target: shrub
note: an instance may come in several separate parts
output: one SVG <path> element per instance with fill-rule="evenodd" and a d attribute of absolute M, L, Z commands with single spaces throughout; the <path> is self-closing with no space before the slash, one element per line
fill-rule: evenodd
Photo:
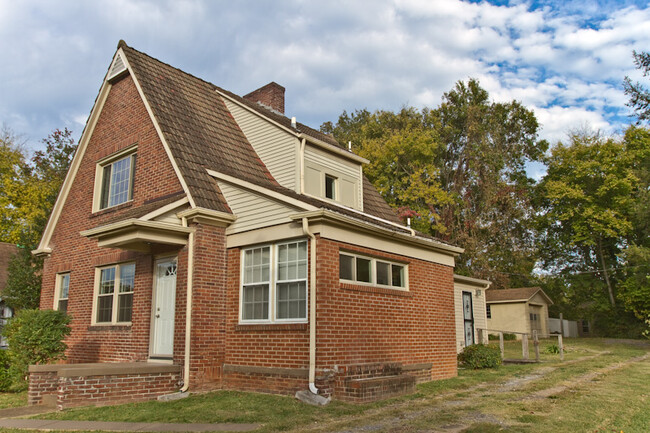
<path fill-rule="evenodd" d="M 9 347 L 8 353 L 11 364 L 11 369 L 15 369 L 23 381 L 27 374 L 29 364 L 43 364 L 60 359 L 64 359 L 64 353 L 67 347 L 63 340 L 70 332 L 69 323 L 70 319 L 64 312 L 52 310 L 22 310 L 14 318 L 10 319 L 2 332 L 7 338 Z"/>
<path fill-rule="evenodd" d="M 505 333 L 503 334 L 504 338 L 504 341 L 511 341 L 516 340 L 516 335 L 511 333 Z M 499 338 L 498 334 L 489 334 L 488 338 L 490 339 L 488 340 L 499 340 Z"/>
<path fill-rule="evenodd" d="M 500 351 L 497 347 L 478 344 L 465 347 L 463 351 L 458 356 L 458 361 L 465 367 L 473 369 L 490 368 L 497 368 L 501 363 Z"/>
<path fill-rule="evenodd" d="M 544 352 L 548 354 L 559 354 L 560 352 L 560 350 L 557 344 L 550 344 L 545 347 Z"/>
<path fill-rule="evenodd" d="M 0 350 L 0 392 L 4 392 L 9 391 L 12 384 L 12 380 L 10 370 L 10 364 L 8 350 Z"/>

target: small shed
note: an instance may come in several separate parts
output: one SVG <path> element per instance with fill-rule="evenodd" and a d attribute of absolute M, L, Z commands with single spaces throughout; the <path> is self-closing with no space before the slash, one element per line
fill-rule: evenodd
<path fill-rule="evenodd" d="M 490 281 L 458 275 L 454 275 L 455 316 L 456 322 L 456 329 L 457 351 L 460 352 L 464 347 L 478 343 L 483 343 L 487 344 L 488 340 L 487 333 L 484 333 L 481 342 L 477 329 L 484 329 L 487 327 L 485 294 L 491 283 Z"/>
<path fill-rule="evenodd" d="M 521 338 L 522 333 L 532 334 L 535 329 L 539 336 L 549 336 L 548 306 L 553 304 L 552 300 L 548 297 L 540 287 L 529 287 L 527 288 L 505 289 L 495 289 L 487 290 L 485 298 L 486 306 L 487 326 L 489 330 L 517 333 L 517 339 Z"/>

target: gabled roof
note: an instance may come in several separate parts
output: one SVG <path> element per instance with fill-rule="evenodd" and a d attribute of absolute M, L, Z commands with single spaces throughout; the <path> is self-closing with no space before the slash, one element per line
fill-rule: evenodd
<path fill-rule="evenodd" d="M 527 288 L 503 289 L 491 289 L 486 291 L 486 302 L 502 303 L 513 302 L 527 302 L 539 292 L 546 300 L 549 305 L 553 304 L 552 300 L 548 297 L 540 287 L 529 287 Z"/>

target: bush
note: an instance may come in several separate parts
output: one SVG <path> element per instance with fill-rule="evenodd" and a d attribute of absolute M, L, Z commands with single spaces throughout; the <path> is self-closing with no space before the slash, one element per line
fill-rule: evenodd
<path fill-rule="evenodd" d="M 516 335 L 511 333 L 505 333 L 503 334 L 504 338 L 504 341 L 511 341 L 516 340 Z M 499 338 L 498 334 L 489 334 L 488 336 L 489 340 L 499 340 Z"/>
<path fill-rule="evenodd" d="M 463 351 L 458 356 L 458 360 L 464 367 L 473 369 L 490 368 L 497 368 L 501 363 L 500 349 L 496 347 L 479 344 L 476 344 L 465 347 Z"/>
<path fill-rule="evenodd" d="M 64 359 L 64 353 L 67 347 L 63 340 L 71 333 L 69 325 L 70 319 L 64 312 L 52 310 L 22 310 L 13 318 L 9 320 L 3 331 L 8 341 L 8 354 L 12 370 L 16 369 L 17 375 L 24 380 L 28 372 L 29 365 L 36 364 L 45 364 L 60 359 Z"/>
<path fill-rule="evenodd" d="M 544 352 L 548 354 L 559 354 L 560 352 L 559 346 L 556 344 L 550 344 L 545 347 Z"/>
<path fill-rule="evenodd" d="M 9 391 L 13 381 L 11 376 L 10 369 L 10 364 L 8 351 L 0 349 L 0 392 L 4 392 Z"/>

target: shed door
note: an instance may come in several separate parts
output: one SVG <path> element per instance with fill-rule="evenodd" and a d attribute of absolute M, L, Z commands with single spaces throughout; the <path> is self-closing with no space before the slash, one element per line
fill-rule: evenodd
<path fill-rule="evenodd" d="M 156 279 L 154 297 L 154 305 L 151 355 L 155 357 L 171 357 L 173 354 L 173 347 L 175 308 L 176 277 L 177 267 L 176 260 L 168 260 L 156 262 Z"/>
<path fill-rule="evenodd" d="M 469 292 L 462 292 L 463 304 L 464 331 L 465 345 L 466 347 L 474 344 L 474 324 L 473 309 L 471 293 Z"/>

